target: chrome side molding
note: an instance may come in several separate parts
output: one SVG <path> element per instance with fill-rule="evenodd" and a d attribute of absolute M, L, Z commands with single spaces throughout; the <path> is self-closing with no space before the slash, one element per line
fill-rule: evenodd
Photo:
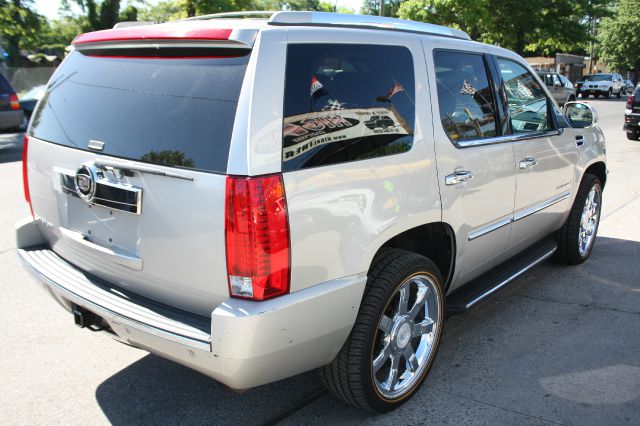
<path fill-rule="evenodd" d="M 566 191 L 542 202 L 520 210 L 509 216 L 483 226 L 472 231 L 468 235 L 468 240 L 470 241 L 487 234 L 511 223 L 520 220 L 551 206 L 570 197 L 571 193 L 570 191 Z"/>

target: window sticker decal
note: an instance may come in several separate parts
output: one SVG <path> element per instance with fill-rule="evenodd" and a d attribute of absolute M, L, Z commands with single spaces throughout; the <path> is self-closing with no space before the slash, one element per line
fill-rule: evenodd
<path fill-rule="evenodd" d="M 392 108 L 376 108 L 341 110 L 328 110 L 303 114 L 284 118 L 284 140 L 283 161 L 289 161 L 301 155 L 315 147 L 336 142 L 342 142 L 361 139 L 368 136 L 389 135 L 412 135 L 412 129 L 407 126 L 405 121 Z"/>

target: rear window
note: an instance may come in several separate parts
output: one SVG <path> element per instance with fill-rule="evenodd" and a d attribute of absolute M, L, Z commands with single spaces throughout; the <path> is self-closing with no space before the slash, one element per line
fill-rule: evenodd
<path fill-rule="evenodd" d="M 52 78 L 32 122 L 31 129 L 32 135 L 43 140 L 85 150 L 91 140 L 104 142 L 103 154 L 146 162 L 224 173 L 226 169 L 233 124 L 240 91 L 249 56 L 226 58 L 156 58 L 150 59 L 136 58 L 92 57 L 74 51 L 64 62 Z"/>
<path fill-rule="evenodd" d="M 283 147 L 283 172 L 324 165 L 361 160 L 405 152 L 411 149 L 415 117 L 415 86 L 412 55 L 406 47 L 394 46 L 339 44 L 296 44 L 288 46 L 284 108 Z"/>
<path fill-rule="evenodd" d="M 5 94 L 11 94 L 15 92 L 9 83 L 5 78 L 4 76 L 0 74 L 0 93 Z"/>

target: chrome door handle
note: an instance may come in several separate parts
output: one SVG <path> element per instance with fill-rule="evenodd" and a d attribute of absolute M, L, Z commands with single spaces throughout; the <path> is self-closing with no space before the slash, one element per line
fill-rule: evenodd
<path fill-rule="evenodd" d="M 579 147 L 583 145 L 585 141 L 585 137 L 581 135 L 579 135 L 575 137 L 576 143 L 577 146 Z"/>
<path fill-rule="evenodd" d="M 453 185 L 464 182 L 473 178 L 473 173 L 469 171 L 457 171 L 452 174 L 446 176 L 445 179 L 445 184 L 448 185 Z"/>
<path fill-rule="evenodd" d="M 530 157 L 527 157 L 519 162 L 519 168 L 522 169 L 531 168 L 537 165 L 538 164 L 538 160 L 534 158 Z"/>

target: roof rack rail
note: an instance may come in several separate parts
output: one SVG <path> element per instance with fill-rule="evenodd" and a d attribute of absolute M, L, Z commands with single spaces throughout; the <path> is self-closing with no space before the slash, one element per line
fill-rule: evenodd
<path fill-rule="evenodd" d="M 470 36 L 465 32 L 460 30 L 433 24 L 383 17 L 367 15 L 356 15 L 322 12 L 286 11 L 271 13 L 268 23 L 272 25 L 332 26 L 354 28 L 367 28 L 400 31 L 427 34 L 470 40 Z"/>
<path fill-rule="evenodd" d="M 204 15 L 181 19 L 181 21 L 192 20 L 202 20 L 215 19 L 226 18 L 230 19 L 237 18 L 243 18 L 266 19 L 279 12 L 276 11 L 237 11 L 235 12 L 228 12 Z"/>

